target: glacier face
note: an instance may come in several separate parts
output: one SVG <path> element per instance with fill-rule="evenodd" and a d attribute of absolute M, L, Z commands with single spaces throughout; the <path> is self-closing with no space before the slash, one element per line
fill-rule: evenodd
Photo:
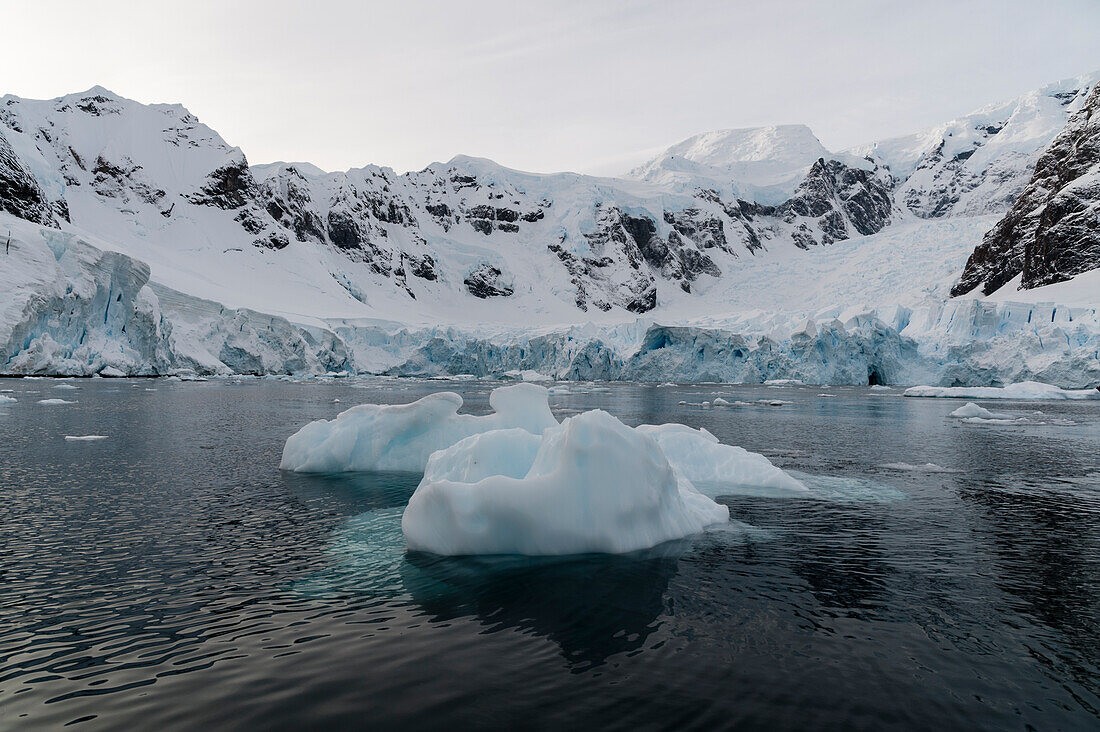
<path fill-rule="evenodd" d="M 285 319 L 244 309 L 233 310 L 150 283 L 149 266 L 121 253 L 102 250 L 72 233 L 34 226 L 24 221 L 6 218 L 1 221 L 10 232 L 0 256 L 0 373 L 89 376 L 94 374 L 155 375 L 182 373 L 226 374 L 317 373 L 346 370 L 351 367 L 343 342 L 327 329 L 292 324 Z"/>

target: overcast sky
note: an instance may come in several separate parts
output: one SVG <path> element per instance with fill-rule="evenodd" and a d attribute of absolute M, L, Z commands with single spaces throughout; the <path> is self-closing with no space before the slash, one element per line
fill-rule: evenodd
<path fill-rule="evenodd" d="M 515 169 L 617 173 L 677 140 L 710 129 L 804 122 L 833 150 L 935 124 L 1061 78 L 1100 69 L 1100 1 L 848 2 L 580 1 L 573 0 L 325 2 L 240 1 L 116 2 L 8 0 L 2 3 L 3 41 L 0 45 L 0 92 L 45 99 L 99 85 L 143 102 L 181 102 L 253 161 L 306 160 L 331 170 L 376 163 L 407 171 L 460 153 L 488 157 Z"/>

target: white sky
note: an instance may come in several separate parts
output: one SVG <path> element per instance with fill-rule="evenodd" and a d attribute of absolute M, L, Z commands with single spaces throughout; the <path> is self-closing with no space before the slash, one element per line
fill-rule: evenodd
<path fill-rule="evenodd" d="M 1088 0 L 842 2 L 682 0 L 678 2 L 551 0 L 323 2 L 177 0 L 169 2 L 0 0 L 0 92 L 45 99 L 99 85 L 142 102 L 180 102 L 256 162 L 307 160 L 329 170 L 375 163 L 407 171 L 460 153 L 488 157 L 515 169 L 618 173 L 683 137 L 713 129 L 785 123 L 807 123 L 830 150 L 921 129 L 1056 80 L 1100 68 L 1100 1 Z"/>

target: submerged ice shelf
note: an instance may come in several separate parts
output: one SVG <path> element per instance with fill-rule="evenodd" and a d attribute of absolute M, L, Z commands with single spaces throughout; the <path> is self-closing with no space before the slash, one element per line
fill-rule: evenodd
<path fill-rule="evenodd" d="M 449 555 L 498 554 L 555 555 L 592 552 L 621 553 L 647 548 L 728 521 L 728 509 L 712 500 L 716 495 L 743 492 L 791 495 L 807 494 L 806 486 L 761 455 L 719 442 L 711 433 L 677 424 L 629 426 L 602 410 L 584 412 L 558 423 L 549 410 L 547 389 L 528 383 L 494 389 L 489 399 L 494 412 L 483 417 L 457 413 L 463 402 L 459 395 L 444 391 L 405 405 L 360 405 L 333 419 L 312 422 L 287 439 L 280 467 L 297 472 L 392 470 L 423 471 L 423 477 L 404 514 L 402 525 L 409 549 Z"/>

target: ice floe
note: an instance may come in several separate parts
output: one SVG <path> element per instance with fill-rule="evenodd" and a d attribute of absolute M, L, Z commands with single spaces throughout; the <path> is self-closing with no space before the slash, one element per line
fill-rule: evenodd
<path fill-rule="evenodd" d="M 69 405 L 77 403 L 75 402 L 62 399 L 58 398 L 50 398 L 38 400 L 37 404 L 48 405 Z"/>
<path fill-rule="evenodd" d="M 97 441 L 107 439 L 107 435 L 97 435 L 94 434 L 90 435 L 65 435 L 64 438 L 67 441 Z"/>
<path fill-rule="evenodd" d="M 962 398 L 969 399 L 1039 400 L 1071 400 L 1100 399 L 1100 389 L 1064 389 L 1053 385 L 1030 381 L 1025 381 L 1002 387 L 958 387 L 916 386 L 906 389 L 903 396 L 910 397 Z"/>

